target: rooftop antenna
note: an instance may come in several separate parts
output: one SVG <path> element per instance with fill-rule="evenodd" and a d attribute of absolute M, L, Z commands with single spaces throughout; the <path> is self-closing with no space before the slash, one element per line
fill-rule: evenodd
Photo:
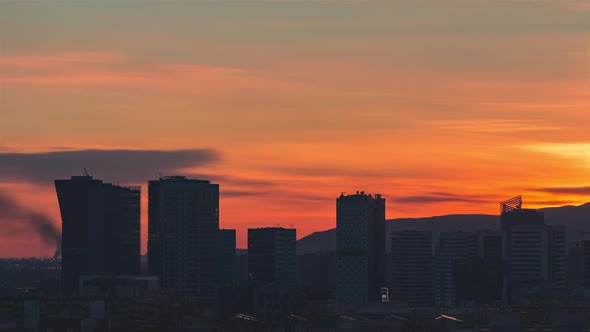
<path fill-rule="evenodd" d="M 89 177 L 91 176 L 88 172 L 86 168 L 83 168 L 83 176 Z"/>

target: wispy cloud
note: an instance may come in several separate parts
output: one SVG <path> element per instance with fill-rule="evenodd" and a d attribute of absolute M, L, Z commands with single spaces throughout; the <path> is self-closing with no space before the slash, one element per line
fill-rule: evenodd
<path fill-rule="evenodd" d="M 488 196 L 474 195 L 462 195 L 444 192 L 433 192 L 420 195 L 408 196 L 394 197 L 389 198 L 396 202 L 403 203 L 420 203 L 424 204 L 435 203 L 461 202 L 470 203 L 487 203 L 495 201 L 496 199 Z"/>
<path fill-rule="evenodd" d="M 500 119 L 475 119 L 473 120 L 439 120 L 431 121 L 430 124 L 437 127 L 448 130 L 455 130 L 471 132 L 490 133 L 504 133 L 528 131 L 538 131 L 559 130 L 564 129 L 558 126 L 546 124 L 542 121 L 526 120 Z"/>
<path fill-rule="evenodd" d="M 590 186 L 582 186 L 578 187 L 556 187 L 534 188 L 530 190 L 549 193 L 554 194 L 569 194 L 585 196 L 590 196 Z"/>
<path fill-rule="evenodd" d="M 118 64 L 127 62 L 131 59 L 127 54 L 112 52 L 104 52 L 96 51 L 94 52 L 64 52 L 42 53 L 35 53 L 17 54 L 3 53 L 0 57 L 0 68 L 5 69 L 48 70 L 62 68 L 70 66 L 87 64 Z"/>
<path fill-rule="evenodd" d="M 118 87 L 122 86 L 164 92 L 217 95 L 232 92 L 260 90 L 274 90 L 288 87 L 295 88 L 294 84 L 268 77 L 251 69 L 190 63 L 150 63 L 126 54 L 95 51 L 97 52 L 72 52 L 40 53 L 0 55 L 0 79 L 3 84 L 26 85 L 33 85 L 49 87 L 72 86 L 91 86 Z"/>
<path fill-rule="evenodd" d="M 167 173 L 173 173 L 180 169 L 208 165 L 219 161 L 221 156 L 219 151 L 208 149 L 194 149 L 190 150 L 75 150 L 32 153 L 12 153 L 8 152 L 0 153 L 0 181 L 7 182 L 19 181 L 28 182 L 44 185 L 52 185 L 54 180 L 60 178 L 68 178 L 72 175 L 81 174 L 83 169 L 87 168 L 94 175 L 107 181 L 119 181 L 127 183 L 140 182 L 156 178 L 160 172 Z"/>
<path fill-rule="evenodd" d="M 553 155 L 559 157 L 571 159 L 581 163 L 586 167 L 590 167 L 590 143 L 586 142 L 581 143 L 556 143 L 538 144 L 522 145 L 518 147 L 530 151 Z"/>

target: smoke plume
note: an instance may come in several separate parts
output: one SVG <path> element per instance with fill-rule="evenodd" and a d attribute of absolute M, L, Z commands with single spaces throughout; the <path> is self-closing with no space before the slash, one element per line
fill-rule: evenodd
<path fill-rule="evenodd" d="M 55 225 L 48 216 L 31 210 L 17 202 L 4 193 L 0 192 L 0 226 L 4 231 L 11 232 L 17 232 L 18 229 L 24 229 L 30 231 L 34 231 L 38 234 L 45 245 L 50 246 L 55 246 L 54 258 L 61 256 L 61 232 Z M 14 224 L 20 222 L 18 225 Z"/>

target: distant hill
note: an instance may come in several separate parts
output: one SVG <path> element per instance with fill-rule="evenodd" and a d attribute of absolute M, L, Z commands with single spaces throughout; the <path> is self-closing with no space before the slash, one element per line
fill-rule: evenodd
<path fill-rule="evenodd" d="M 482 230 L 500 230 L 500 219 L 498 215 L 475 214 L 458 214 L 456 215 L 449 215 L 418 218 L 403 218 L 386 220 L 386 233 L 389 234 L 394 231 L 409 230 L 409 229 L 420 230 L 427 230 L 435 233 L 457 231 L 461 231 L 470 232 Z M 568 241 L 576 240 L 580 231 L 590 232 L 590 202 L 579 206 L 566 206 L 538 209 L 545 213 L 545 220 L 547 224 L 554 225 L 566 225 L 568 232 Z M 330 251 L 334 251 L 336 244 L 336 233 L 334 228 L 326 231 L 315 232 L 297 241 L 297 250 L 298 254 L 321 252 Z M 388 252 L 391 246 L 390 241 L 390 237 L 386 235 L 386 248 Z"/>

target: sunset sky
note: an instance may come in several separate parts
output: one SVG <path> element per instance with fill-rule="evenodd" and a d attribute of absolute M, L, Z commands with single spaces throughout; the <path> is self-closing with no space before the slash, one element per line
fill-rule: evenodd
<path fill-rule="evenodd" d="M 590 3 L 586 1 L 496 1 L 492 0 L 404 1 L 188 1 L 112 0 L 102 1 L 0 0 L 0 192 L 38 213 L 47 214 L 60 227 L 59 210 L 52 180 L 82 174 L 84 167 L 96 178 L 123 185 L 142 185 L 142 239 L 147 233 L 147 181 L 163 175 L 183 174 L 220 183 L 220 227 L 238 229 L 238 247 L 246 247 L 246 228 L 281 225 L 297 227 L 298 237 L 335 227 L 335 198 L 342 192 L 382 193 L 387 199 L 387 218 L 428 216 L 455 213 L 498 213 L 498 202 L 522 193 L 527 208 L 590 202 Z M 35 233 L 0 213 L 0 256 L 50 256 L 54 250 L 40 241 Z"/>

